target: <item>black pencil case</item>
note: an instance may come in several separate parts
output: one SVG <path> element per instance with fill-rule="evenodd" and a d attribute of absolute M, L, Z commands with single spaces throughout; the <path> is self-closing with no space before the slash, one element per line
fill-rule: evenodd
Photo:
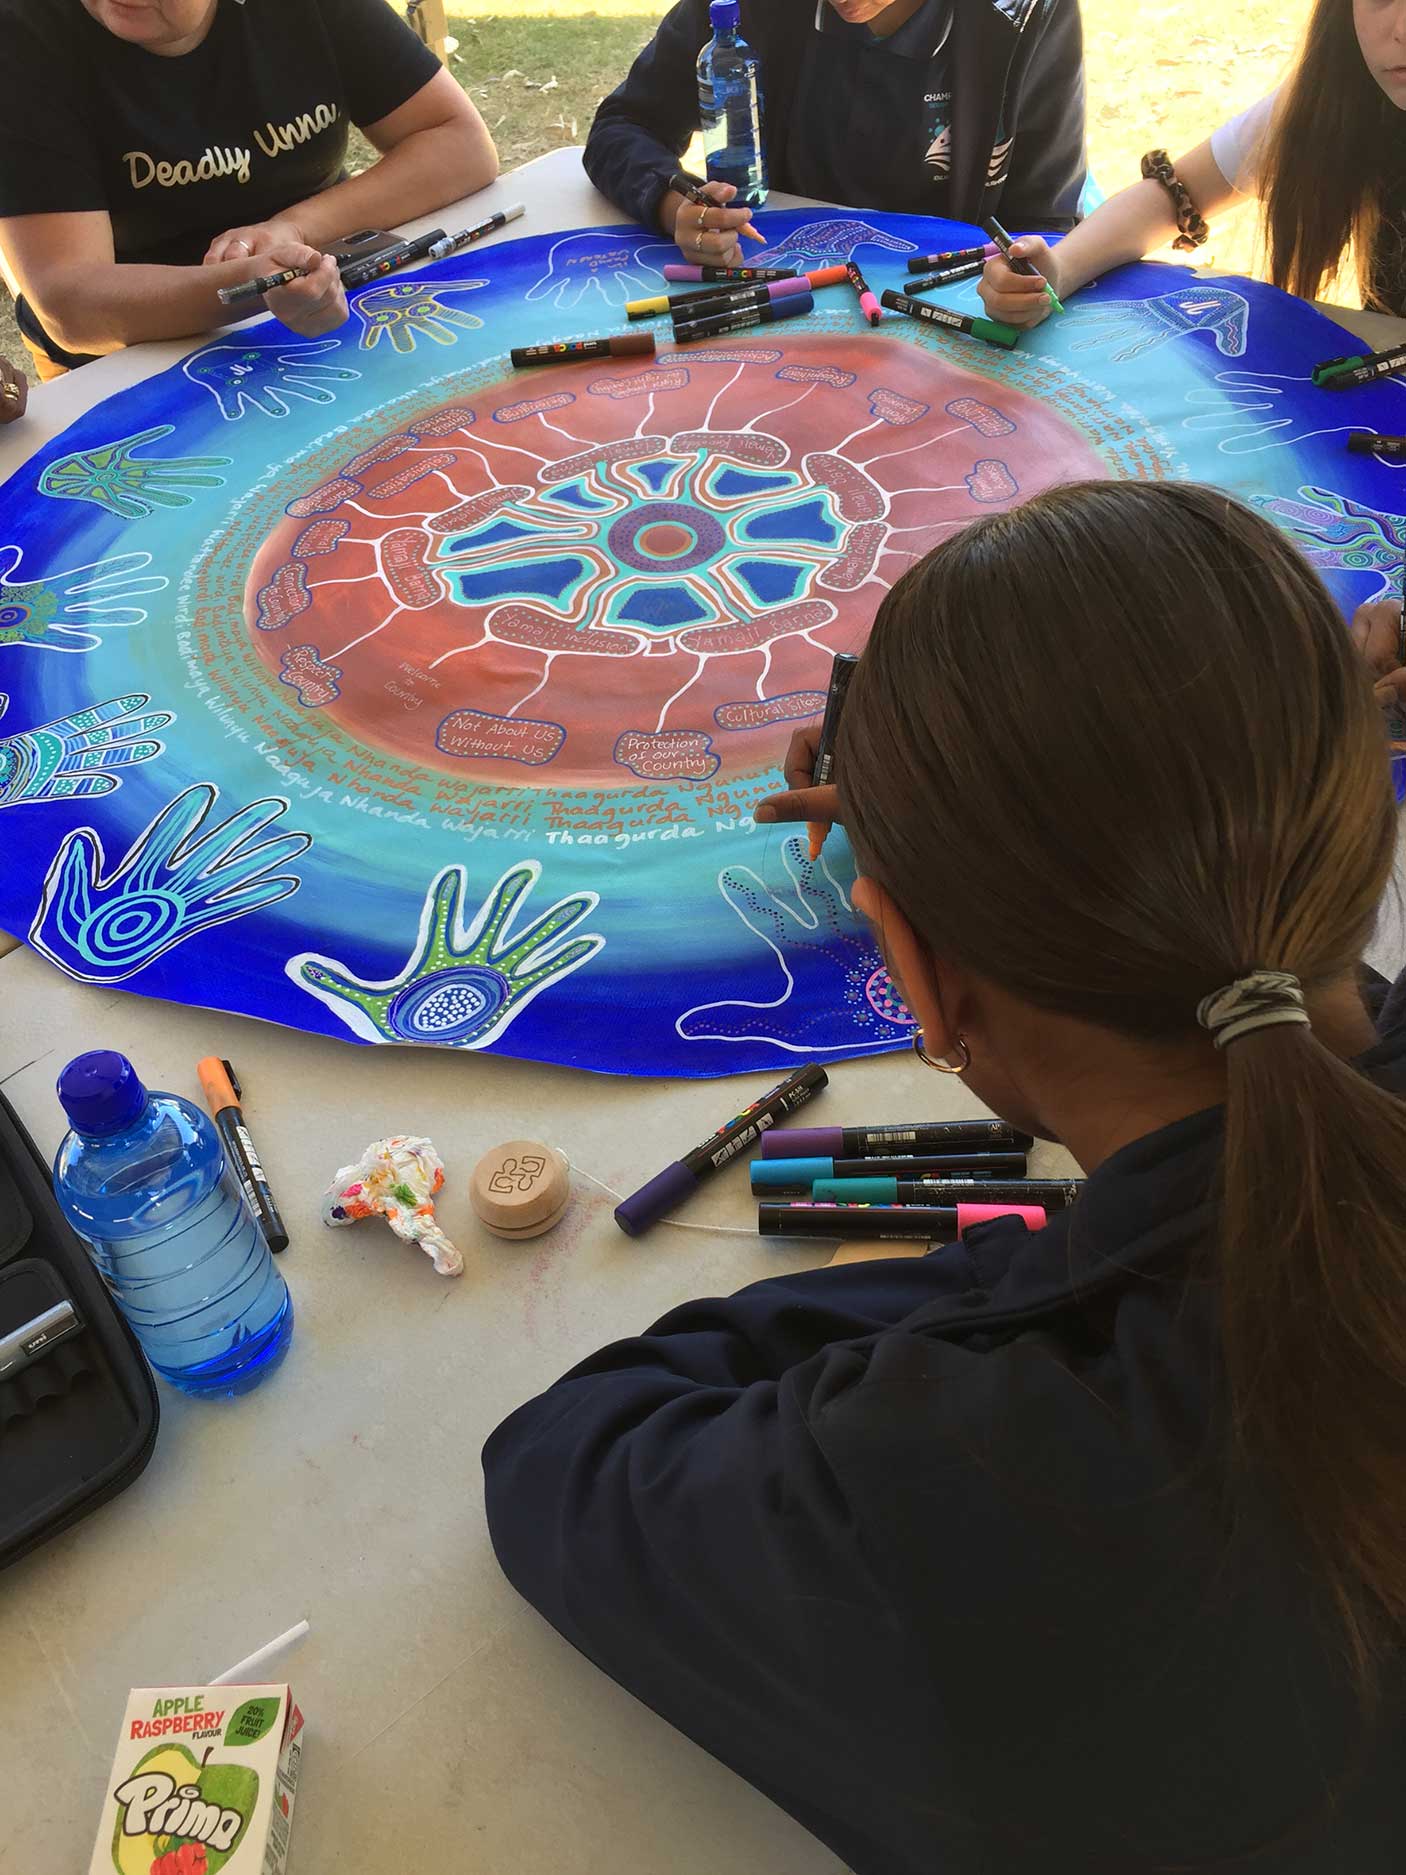
<path fill-rule="evenodd" d="M 0 1337 L 20 1327 L 61 1301 L 70 1301 L 83 1327 L 0 1379 L 0 1567 L 15 1560 L 115 1496 L 139 1475 L 151 1454 L 160 1418 L 154 1379 L 129 1328 L 115 1306 L 84 1247 L 68 1226 L 52 1193 L 48 1169 L 7 1100 L 0 1093 Z"/>

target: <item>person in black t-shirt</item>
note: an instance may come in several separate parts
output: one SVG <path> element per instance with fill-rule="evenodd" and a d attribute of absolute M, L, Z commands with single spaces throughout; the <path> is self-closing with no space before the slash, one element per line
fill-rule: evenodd
<path fill-rule="evenodd" d="M 1076 223 L 1085 178 L 1082 34 L 1078 0 L 741 0 L 741 32 L 759 61 L 769 186 L 834 204 L 971 221 L 996 213 L 1015 230 L 1067 230 Z M 669 186 L 680 157 L 700 123 L 695 61 L 711 33 L 708 0 L 677 0 L 621 85 L 601 103 L 588 138 L 583 164 L 598 189 L 643 225 L 663 228 L 690 261 L 734 265 L 742 258 L 737 231 L 751 211 L 729 205 L 736 191 L 721 182 L 706 185 L 715 207 L 692 203 Z"/>
<path fill-rule="evenodd" d="M 228 321 L 216 290 L 287 266 L 311 266 L 309 276 L 267 295 L 268 309 L 306 335 L 343 322 L 347 308 L 335 264 L 320 251 L 363 225 L 391 227 L 482 188 L 497 175 L 497 154 L 482 120 L 454 78 L 384 0 L 0 0 L 0 44 L 5 48 L 6 108 L 0 119 L 0 252 L 22 330 L 43 376 L 138 341 L 186 336 Z M 364 175 L 343 179 L 349 124 L 361 127 L 382 156 Z"/>

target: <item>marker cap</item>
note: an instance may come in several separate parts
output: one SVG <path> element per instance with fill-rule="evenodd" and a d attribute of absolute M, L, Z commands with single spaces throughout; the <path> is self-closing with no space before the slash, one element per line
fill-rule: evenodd
<path fill-rule="evenodd" d="M 835 265 L 829 267 L 813 270 L 803 276 L 813 289 L 848 282 L 849 276 L 845 265 Z"/>
<path fill-rule="evenodd" d="M 751 1185 L 754 1193 L 783 1190 L 792 1187 L 809 1187 L 817 1180 L 831 1178 L 833 1170 L 833 1156 L 817 1157 L 763 1158 L 752 1161 L 750 1167 Z M 794 1136 L 789 1128 L 784 1136 L 789 1140 Z"/>
<path fill-rule="evenodd" d="M 626 333 L 612 336 L 609 341 L 612 354 L 616 356 L 653 354 L 657 346 L 653 333 Z"/>
<path fill-rule="evenodd" d="M 843 1154 L 843 1130 L 837 1127 L 827 1128 L 788 1128 L 771 1131 L 763 1137 L 761 1148 L 763 1158 L 792 1161 L 817 1158 L 832 1159 Z M 831 1175 L 828 1170 L 814 1175 L 818 1177 Z"/>
<path fill-rule="evenodd" d="M 957 1205 L 957 1223 L 959 1236 L 964 1235 L 968 1229 L 976 1225 L 1012 1215 L 1021 1218 L 1031 1231 L 1043 1230 L 1048 1222 L 1044 1207 L 994 1203 L 966 1203 Z"/>
<path fill-rule="evenodd" d="M 614 1214 L 618 1226 L 629 1235 L 636 1236 L 641 1234 L 697 1189 L 699 1181 L 682 1162 L 676 1161 L 616 1207 Z"/>
<path fill-rule="evenodd" d="M 817 1203 L 896 1204 L 898 1180 L 893 1177 L 853 1178 L 835 1179 L 825 1176 L 813 1181 L 810 1196 Z M 772 1166 L 781 1166 L 796 1162 L 772 1161 L 766 1163 Z"/>

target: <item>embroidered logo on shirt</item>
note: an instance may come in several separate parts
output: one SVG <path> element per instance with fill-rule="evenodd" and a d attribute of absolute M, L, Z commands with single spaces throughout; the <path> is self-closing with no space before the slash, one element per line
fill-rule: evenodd
<path fill-rule="evenodd" d="M 1015 139 L 1011 137 L 998 141 L 992 149 L 987 166 L 987 187 L 996 186 L 1003 183 L 1008 177 L 1010 157 Z"/>
<path fill-rule="evenodd" d="M 939 178 L 945 178 L 951 173 L 951 126 L 943 126 L 928 147 L 925 157 L 925 162 Z"/>

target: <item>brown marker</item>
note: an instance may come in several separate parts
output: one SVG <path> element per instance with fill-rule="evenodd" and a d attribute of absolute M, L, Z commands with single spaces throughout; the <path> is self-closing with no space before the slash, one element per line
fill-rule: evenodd
<path fill-rule="evenodd" d="M 656 349 L 653 333 L 637 332 L 604 338 L 580 339 L 512 349 L 509 357 L 514 368 L 519 368 L 604 358 L 654 354 Z"/>

